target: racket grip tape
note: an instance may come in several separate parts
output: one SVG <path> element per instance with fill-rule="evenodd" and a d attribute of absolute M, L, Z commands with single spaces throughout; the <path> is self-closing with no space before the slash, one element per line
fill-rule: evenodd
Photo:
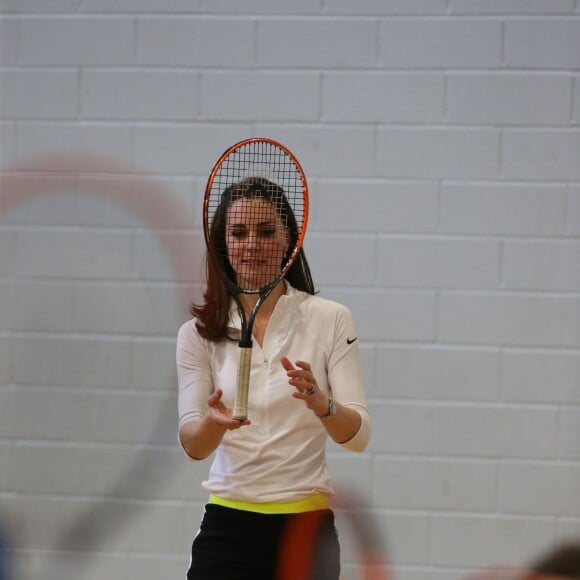
<path fill-rule="evenodd" d="M 248 413 L 248 401 L 249 383 L 252 347 L 240 347 L 240 354 L 237 379 L 237 387 L 236 398 L 232 417 L 237 420 L 243 420 L 247 419 Z"/>

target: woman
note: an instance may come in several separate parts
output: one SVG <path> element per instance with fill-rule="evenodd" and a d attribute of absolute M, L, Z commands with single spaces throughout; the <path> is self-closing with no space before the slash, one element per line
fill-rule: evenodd
<path fill-rule="evenodd" d="M 254 324 L 248 420 L 241 421 L 231 418 L 235 395 L 239 348 L 240 313 L 213 261 L 206 258 L 207 284 L 203 304 L 191 306 L 194 319 L 185 323 L 179 330 L 177 348 L 179 387 L 179 441 L 189 458 L 200 461 L 217 451 L 207 480 L 202 485 L 211 492 L 200 529 L 194 540 L 188 579 L 214 580 L 291 578 L 290 569 L 306 559 L 312 574 L 293 577 L 335 580 L 339 575 L 339 548 L 329 498 L 333 494 L 325 460 L 325 448 L 328 435 L 341 446 L 354 451 L 364 451 L 372 431 L 363 388 L 357 336 L 351 314 L 344 306 L 315 296 L 311 274 L 304 252 L 300 252 L 285 278 L 273 290 L 259 310 Z M 264 178 L 251 177 L 225 189 L 211 226 L 210 241 L 214 248 L 225 246 L 224 267 L 240 287 L 254 288 L 272 279 L 297 239 L 296 219 L 281 188 Z M 256 302 L 257 294 L 242 294 L 239 298 L 247 316 Z M 260 219 L 254 217 L 252 204 L 260 204 Z M 299 552 L 289 556 L 289 545 Z"/>

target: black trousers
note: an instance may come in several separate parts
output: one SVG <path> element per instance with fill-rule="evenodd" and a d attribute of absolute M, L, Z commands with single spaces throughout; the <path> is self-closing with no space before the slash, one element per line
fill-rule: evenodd
<path fill-rule="evenodd" d="M 199 531 L 192 544 L 192 559 L 186 580 L 338 580 L 340 572 L 340 550 L 332 510 L 322 510 L 297 514 L 261 514 L 228 508 L 214 504 L 207 504 Z"/>

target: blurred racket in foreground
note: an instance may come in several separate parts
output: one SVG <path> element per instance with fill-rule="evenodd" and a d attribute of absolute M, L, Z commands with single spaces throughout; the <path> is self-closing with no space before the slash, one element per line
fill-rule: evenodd
<path fill-rule="evenodd" d="M 174 577 L 185 565 L 161 546 L 151 564 L 151 546 L 140 547 L 163 521 L 187 520 L 187 510 L 176 504 L 191 498 L 191 477 L 202 479 L 190 465 L 186 471 L 176 446 L 175 331 L 185 318 L 204 250 L 200 211 L 194 227 L 192 184 L 156 179 L 114 159 L 87 153 L 56 152 L 27 160 L 0 172 L 0 529 L 6 536 L 0 550 L 0 580 L 87 580 L 126 577 L 116 571 L 133 564 L 146 567 L 150 577 Z M 164 530 L 156 543 L 160 545 L 170 535 Z"/>
<path fill-rule="evenodd" d="M 374 512 L 365 504 L 361 495 L 349 487 L 339 487 L 333 499 L 336 525 L 343 542 L 348 543 L 353 551 L 354 561 L 350 563 L 354 567 L 356 576 L 341 571 L 340 580 L 352 579 L 363 580 L 388 580 L 392 578 L 386 553 L 383 537 Z M 313 548 L 324 518 L 323 512 L 306 512 L 295 519 L 290 518 L 284 532 L 279 559 L 276 580 L 315 580 L 315 555 Z"/>

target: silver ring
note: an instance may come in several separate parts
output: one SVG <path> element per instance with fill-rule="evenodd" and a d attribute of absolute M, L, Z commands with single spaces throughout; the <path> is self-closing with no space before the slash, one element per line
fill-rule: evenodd
<path fill-rule="evenodd" d="M 313 395 L 315 393 L 315 389 L 314 385 L 310 385 L 305 391 L 307 395 Z"/>

